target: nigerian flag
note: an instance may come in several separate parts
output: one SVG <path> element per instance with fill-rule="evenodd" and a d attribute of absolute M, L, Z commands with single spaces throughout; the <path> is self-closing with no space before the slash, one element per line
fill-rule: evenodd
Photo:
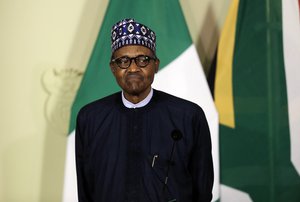
<path fill-rule="evenodd" d="M 214 96 L 220 119 L 220 151 L 221 173 L 221 202 L 300 202 L 300 89 L 300 29 L 299 0 L 293 0 L 233 0 L 232 4 L 221 35 L 218 52 Z"/>
<path fill-rule="evenodd" d="M 74 135 L 75 121 L 77 113 L 82 106 L 90 102 L 108 95 L 120 90 L 109 67 L 109 63 L 111 54 L 110 41 L 110 33 L 112 25 L 118 21 L 125 18 L 133 18 L 142 23 L 148 26 L 156 32 L 157 38 L 157 55 L 161 62 L 159 71 L 156 75 L 153 87 L 192 101 L 196 103 L 202 107 L 207 117 L 212 136 L 213 155 L 215 176 L 215 180 L 213 194 L 213 200 L 216 201 L 219 197 L 219 173 L 218 150 L 218 117 L 210 91 L 194 45 L 189 34 L 180 5 L 178 0 L 141 0 L 137 1 L 133 0 L 110 0 L 100 31 L 78 92 L 72 107 L 71 121 L 70 126 L 70 132 L 67 149 L 65 180 L 63 199 L 65 202 L 70 201 L 77 201 L 77 194 L 74 155 Z"/>

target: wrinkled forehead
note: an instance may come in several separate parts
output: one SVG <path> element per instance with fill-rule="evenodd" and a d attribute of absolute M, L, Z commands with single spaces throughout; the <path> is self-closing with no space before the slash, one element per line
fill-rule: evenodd
<path fill-rule="evenodd" d="M 131 57 L 135 57 L 139 55 L 144 55 L 154 57 L 155 55 L 152 50 L 146 47 L 139 45 L 126 45 L 128 46 L 124 46 L 118 49 L 114 52 L 112 54 L 112 58 L 117 58 L 125 56 Z"/>

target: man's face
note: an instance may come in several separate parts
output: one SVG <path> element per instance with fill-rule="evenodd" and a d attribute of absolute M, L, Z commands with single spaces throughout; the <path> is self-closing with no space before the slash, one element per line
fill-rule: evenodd
<path fill-rule="evenodd" d="M 110 62 L 110 66 L 113 73 L 119 86 L 123 89 L 126 98 L 132 96 L 138 96 L 143 98 L 147 96 L 150 91 L 152 82 L 153 82 L 155 73 L 158 71 L 159 64 L 159 60 L 157 58 L 156 60 L 150 59 L 149 64 L 144 67 L 140 67 L 136 64 L 135 60 L 131 60 L 131 64 L 127 69 L 123 69 L 118 66 L 115 62 Z M 153 52 L 149 49 L 143 46 L 135 45 L 129 45 L 121 48 L 117 50 L 113 53 L 113 59 L 117 59 L 123 57 L 127 57 L 132 58 L 136 57 L 140 55 L 150 56 L 152 58 L 154 57 Z"/>

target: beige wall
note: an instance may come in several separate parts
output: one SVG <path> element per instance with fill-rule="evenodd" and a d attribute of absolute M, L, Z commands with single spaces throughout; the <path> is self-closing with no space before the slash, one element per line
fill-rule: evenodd
<path fill-rule="evenodd" d="M 84 70 L 105 11 L 108 0 L 0 0 L 0 90 L 1 94 L 0 113 L 0 202 L 15 202 L 60 201 L 62 188 L 66 138 L 69 115 L 69 108 L 82 74 Z M 227 10 L 229 0 L 182 0 L 181 3 L 194 41 L 197 46 L 202 62 L 207 70 L 215 50 L 220 28 Z"/>

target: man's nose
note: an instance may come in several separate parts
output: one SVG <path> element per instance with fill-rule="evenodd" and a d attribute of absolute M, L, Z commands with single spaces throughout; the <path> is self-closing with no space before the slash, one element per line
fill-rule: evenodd
<path fill-rule="evenodd" d="M 138 71 L 140 69 L 136 63 L 135 59 L 133 58 L 131 58 L 131 62 L 129 67 L 128 68 L 129 71 L 132 72 Z"/>

